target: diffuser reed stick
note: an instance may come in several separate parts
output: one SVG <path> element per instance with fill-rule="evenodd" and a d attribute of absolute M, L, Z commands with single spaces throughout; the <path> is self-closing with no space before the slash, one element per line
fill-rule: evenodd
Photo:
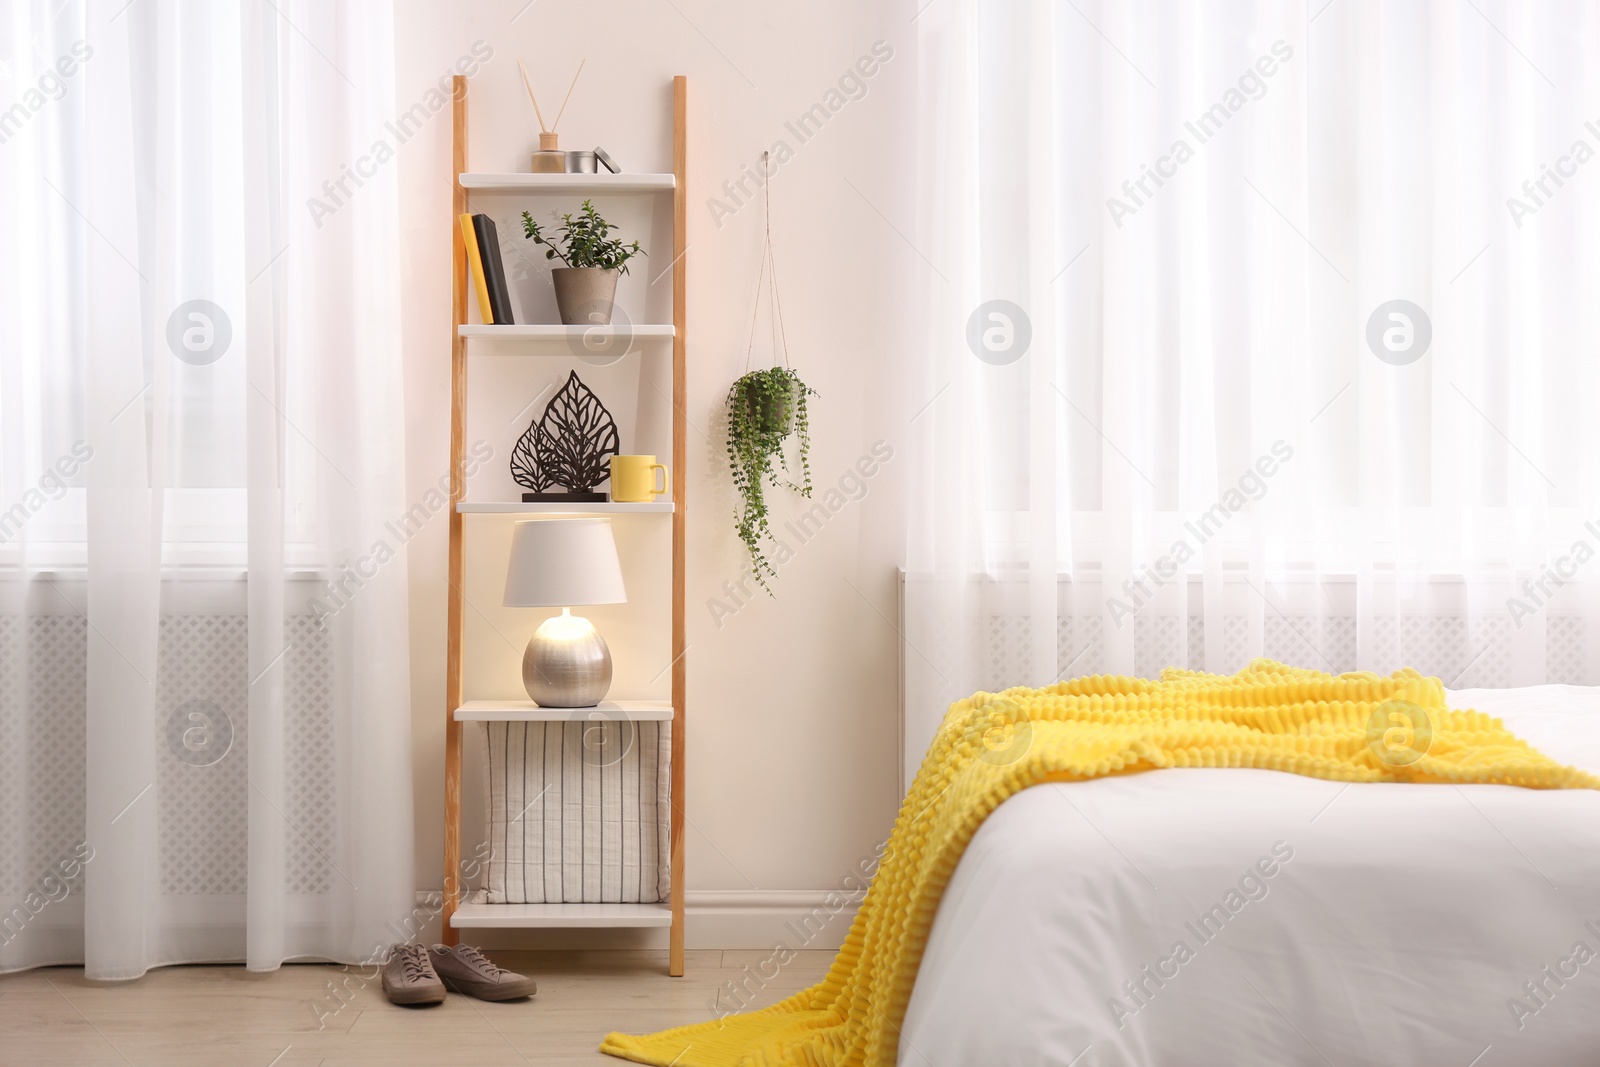
<path fill-rule="evenodd" d="M 579 61 L 581 62 L 559 111 L 551 131 L 554 132 L 554 128 L 558 126 L 565 109 L 586 61 L 586 59 Z"/>
<path fill-rule="evenodd" d="M 522 61 L 518 58 L 518 65 L 525 88 L 532 102 L 542 133 L 550 132 L 546 126 L 534 92 Z"/>

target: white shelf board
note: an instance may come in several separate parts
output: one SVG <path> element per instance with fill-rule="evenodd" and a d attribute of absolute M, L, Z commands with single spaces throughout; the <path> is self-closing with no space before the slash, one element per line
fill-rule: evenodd
<path fill-rule="evenodd" d="M 509 341 L 555 341 L 583 343 L 586 339 L 597 340 L 617 336 L 614 327 L 594 325 L 524 324 L 502 325 L 464 324 L 458 326 L 458 335 L 465 338 L 484 338 Z M 624 329 L 624 336 L 630 336 L 634 340 L 671 339 L 675 336 L 675 327 L 670 324 L 636 324 Z"/>
<path fill-rule="evenodd" d="M 648 700 L 605 700 L 591 708 L 564 708 L 542 707 L 527 700 L 471 700 L 454 710 L 454 720 L 491 722 L 514 721 L 566 721 L 579 719 L 587 713 L 594 713 L 607 720 L 665 721 L 673 719 L 674 709 L 670 701 Z"/>
<path fill-rule="evenodd" d="M 556 502 L 484 502 L 462 501 L 457 504 L 457 511 L 462 514 L 530 514 L 593 515 L 628 514 L 672 514 L 675 508 L 673 501 L 635 502 L 568 503 Z"/>
<path fill-rule="evenodd" d="M 459 174 L 458 181 L 462 188 L 496 191 L 575 193 L 650 192 L 671 190 L 675 188 L 675 175 L 671 173 L 634 173 L 612 174 L 561 173 L 557 174 L 468 172 Z"/>
<path fill-rule="evenodd" d="M 452 928 L 562 928 L 670 927 L 672 919 L 671 907 L 667 903 L 651 904 L 627 903 L 491 904 L 473 902 L 461 904 L 450 918 Z"/>

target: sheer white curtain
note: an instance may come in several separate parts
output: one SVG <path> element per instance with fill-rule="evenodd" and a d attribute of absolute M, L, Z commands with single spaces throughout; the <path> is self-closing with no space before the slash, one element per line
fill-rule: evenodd
<path fill-rule="evenodd" d="M 127 978 L 168 962 L 239 959 L 260 970 L 300 956 L 360 960 L 405 927 L 413 905 L 404 543 L 385 522 L 403 515 L 395 168 L 374 151 L 393 112 L 392 17 L 383 2 L 76 2 L 9 0 L 0 12 L 0 970 L 85 960 L 90 977 Z"/>
<path fill-rule="evenodd" d="M 1230 672 L 1257 654 L 1328 670 L 1421 668 L 1457 686 L 1600 681 L 1600 505 L 1600 329 L 1593 299 L 1600 259 L 1600 5 L 1590 2 L 1056 2 L 941 0 L 919 16 L 918 248 L 926 254 L 921 349 L 928 352 L 911 406 L 915 484 L 905 592 L 908 774 L 948 702 L 969 692 L 1099 672 L 1154 674 L 1167 664 Z"/>

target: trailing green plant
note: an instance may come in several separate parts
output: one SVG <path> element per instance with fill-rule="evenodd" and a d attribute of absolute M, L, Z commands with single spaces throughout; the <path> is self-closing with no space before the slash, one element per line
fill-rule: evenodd
<path fill-rule="evenodd" d="M 626 245 L 621 239 L 608 236 L 611 230 L 619 229 L 606 221 L 595 209 L 591 200 L 585 199 L 577 216 L 567 212 L 561 216 L 561 223 L 549 236 L 526 210 L 522 214 L 525 237 L 546 248 L 546 260 L 559 258 L 569 268 L 594 267 L 628 273 L 627 261 L 635 255 L 647 255 L 636 240 Z"/>
<path fill-rule="evenodd" d="M 765 579 L 778 573 L 762 551 L 761 538 L 771 538 L 765 490 L 767 484 L 774 488 L 788 487 L 803 497 L 811 497 L 807 397 L 818 395 L 789 367 L 774 367 L 747 373 L 733 383 L 726 398 L 728 421 L 727 452 L 734 484 L 741 497 L 736 530 L 750 553 L 753 575 L 764 590 L 773 595 Z M 792 434 L 798 440 L 799 483 L 788 478 L 790 468 L 784 444 Z"/>

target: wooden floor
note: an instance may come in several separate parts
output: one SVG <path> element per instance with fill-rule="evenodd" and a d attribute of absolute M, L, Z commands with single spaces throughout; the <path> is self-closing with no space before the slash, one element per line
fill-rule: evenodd
<path fill-rule="evenodd" d="M 743 982 L 758 993 L 747 998 L 751 1007 L 769 1004 L 821 979 L 832 959 L 831 952 L 801 952 L 764 984 L 758 975 L 772 970 L 769 951 L 690 950 L 684 978 L 666 977 L 666 952 L 489 952 L 499 965 L 536 977 L 539 994 L 527 1001 L 495 1004 L 451 994 L 443 1005 L 404 1009 L 388 1004 L 377 981 L 364 981 L 360 971 L 324 965 L 287 965 L 271 974 L 252 974 L 239 967 L 195 966 L 164 968 L 130 983 L 86 982 L 80 968 L 50 968 L 0 977 L 0 1065 L 135 1065 L 139 1067 L 339 1067 L 343 1065 L 618 1065 L 624 1063 L 595 1051 L 607 1031 L 645 1032 L 714 1019 L 719 1007 L 734 1008 L 724 983 Z M 329 982 L 347 990 L 339 1000 L 329 990 Z"/>

